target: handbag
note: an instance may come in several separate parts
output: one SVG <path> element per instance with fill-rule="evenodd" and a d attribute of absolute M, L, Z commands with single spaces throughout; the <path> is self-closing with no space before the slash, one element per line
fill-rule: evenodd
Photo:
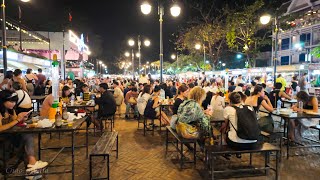
<path fill-rule="evenodd" d="M 176 129 L 177 133 L 181 135 L 183 138 L 190 139 L 198 139 L 200 137 L 200 133 L 198 127 L 194 125 L 192 125 L 185 123 L 181 122 L 177 122 Z"/>
<path fill-rule="evenodd" d="M 137 99 L 134 97 L 130 97 L 128 101 L 129 104 L 135 104 L 133 105 L 137 104 Z"/>

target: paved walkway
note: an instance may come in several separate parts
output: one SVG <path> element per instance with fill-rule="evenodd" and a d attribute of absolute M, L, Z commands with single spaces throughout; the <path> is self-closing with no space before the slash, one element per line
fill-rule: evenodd
<path fill-rule="evenodd" d="M 154 137 L 150 134 L 143 136 L 143 130 L 137 130 L 137 120 L 125 120 L 116 116 L 115 128 L 119 133 L 119 159 L 115 159 L 115 155 L 111 159 L 111 179 L 122 180 L 150 179 L 155 180 L 184 180 L 203 179 L 204 174 L 202 163 L 199 159 L 197 162 L 197 168 L 187 167 L 186 169 L 180 170 L 176 159 L 177 157 L 175 153 L 171 153 L 165 158 L 165 145 L 164 132 L 162 136 L 156 131 Z M 292 154 L 300 155 L 292 157 L 287 161 L 284 157 L 281 165 L 281 180 L 319 179 L 320 173 L 320 148 L 316 149 L 292 150 Z M 76 149 L 76 179 L 82 180 L 88 178 L 88 161 L 85 157 L 85 148 Z M 70 158 L 69 152 L 61 154 L 54 163 L 57 167 L 48 169 L 49 171 L 70 169 L 69 167 L 61 166 L 70 163 Z M 49 140 L 48 136 L 44 138 L 46 142 L 42 145 L 62 145 L 66 144 L 67 140 L 71 136 L 65 135 L 62 136 L 63 141 L 59 141 L 58 135 L 53 135 L 53 139 Z M 247 164 L 248 157 L 244 155 L 241 159 L 234 157 L 229 161 L 219 157 L 218 164 L 230 165 L 242 163 Z M 105 174 L 105 162 L 102 157 L 95 160 L 94 171 L 94 175 Z M 70 174 L 59 175 L 48 176 L 44 179 L 63 180 L 70 180 Z M 56 151 L 51 150 L 46 152 L 43 152 L 44 156 L 43 160 L 47 160 L 53 157 Z M 84 133 L 80 131 L 77 135 L 76 143 L 84 143 Z M 244 179 L 274 179 L 274 174 L 272 171 L 269 177 L 265 177 L 241 178 Z M 99 137 L 93 137 L 91 132 L 89 137 L 91 146 L 91 150 L 93 146 Z M 262 155 L 256 155 L 254 159 L 254 164 L 262 163 Z"/>

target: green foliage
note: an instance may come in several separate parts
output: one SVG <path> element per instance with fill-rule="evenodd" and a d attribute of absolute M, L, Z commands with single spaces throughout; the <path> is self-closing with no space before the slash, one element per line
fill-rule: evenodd
<path fill-rule="evenodd" d="M 315 56 L 316 58 L 320 58 L 320 44 L 319 46 L 315 48 L 311 51 L 311 55 Z"/>
<path fill-rule="evenodd" d="M 258 52 L 259 47 L 266 44 L 269 41 L 264 41 L 264 38 L 259 37 L 257 34 L 260 29 L 261 25 L 259 23 L 259 10 L 261 10 L 265 3 L 261 0 L 256 0 L 252 5 L 246 6 L 241 10 L 229 13 L 227 20 L 227 31 L 226 36 L 227 44 L 230 49 L 235 51 L 239 51 L 243 52 L 246 56 L 247 60 L 249 63 L 249 67 L 253 65 L 253 60 Z"/>

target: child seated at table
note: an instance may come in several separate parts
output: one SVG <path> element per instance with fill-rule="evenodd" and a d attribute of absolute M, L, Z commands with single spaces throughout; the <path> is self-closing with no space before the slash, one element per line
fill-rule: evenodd
<path fill-rule="evenodd" d="M 24 122 L 27 118 L 29 114 L 29 112 L 22 112 L 17 115 L 14 108 L 18 99 L 17 93 L 13 93 L 7 90 L 5 90 L 0 92 L 0 132 L 4 132 L 7 130 L 12 128 L 18 124 L 20 124 Z M 13 144 L 17 147 L 22 144 L 24 148 L 26 156 L 27 168 L 26 172 L 32 174 L 32 173 L 36 173 L 39 169 L 45 168 L 48 164 L 47 162 L 37 161 L 34 154 L 34 140 L 32 134 L 14 134 L 10 135 L 2 135 L 0 136 L 5 136 L 5 139 L 8 139 Z"/>

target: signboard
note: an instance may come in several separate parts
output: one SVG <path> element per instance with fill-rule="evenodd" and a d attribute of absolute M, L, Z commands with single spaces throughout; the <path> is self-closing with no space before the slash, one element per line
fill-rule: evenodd
<path fill-rule="evenodd" d="M 80 38 L 74 33 L 70 30 L 69 31 L 69 41 L 73 43 L 73 44 L 77 46 L 79 52 L 82 53 L 87 53 L 85 54 L 90 55 L 91 53 L 88 46 L 84 43 L 84 37 L 82 33 L 80 37 Z"/>

